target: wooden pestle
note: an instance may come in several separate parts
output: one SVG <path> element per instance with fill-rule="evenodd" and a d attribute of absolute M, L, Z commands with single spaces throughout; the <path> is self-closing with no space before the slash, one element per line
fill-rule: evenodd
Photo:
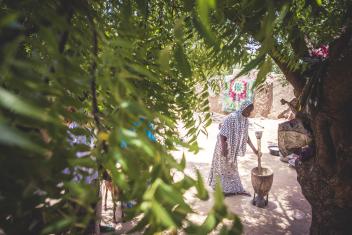
<path fill-rule="evenodd" d="M 261 150 L 261 141 L 262 133 L 256 133 L 257 141 L 257 145 L 258 155 L 257 153 L 258 161 L 258 173 L 260 174 L 262 173 L 261 160 L 262 155 Z"/>

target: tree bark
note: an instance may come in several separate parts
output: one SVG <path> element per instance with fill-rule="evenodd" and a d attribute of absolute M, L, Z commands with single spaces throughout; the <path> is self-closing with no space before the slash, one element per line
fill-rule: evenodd
<path fill-rule="evenodd" d="M 302 192 L 312 206 L 312 222 L 310 230 L 311 234 L 352 234 L 352 120 L 352 34 L 350 30 L 344 34 L 330 49 L 330 57 L 321 77 L 321 83 L 317 85 L 321 87 L 320 97 L 318 97 L 319 103 L 317 107 L 310 107 L 311 111 L 311 126 L 313 133 L 315 142 L 316 152 L 315 156 L 308 161 L 303 162 L 297 168 L 298 180 L 302 188 Z"/>

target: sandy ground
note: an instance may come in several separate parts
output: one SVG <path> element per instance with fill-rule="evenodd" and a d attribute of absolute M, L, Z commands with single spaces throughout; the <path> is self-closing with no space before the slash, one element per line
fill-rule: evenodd
<path fill-rule="evenodd" d="M 270 167 L 274 173 L 274 181 L 269 196 L 269 205 L 265 208 L 257 208 L 251 204 L 252 197 L 238 196 L 226 197 L 225 202 L 230 211 L 240 216 L 244 227 L 244 234 L 253 235 L 273 234 L 298 235 L 309 234 L 309 228 L 311 220 L 311 209 L 309 204 L 303 196 L 299 185 L 296 179 L 296 171 L 285 163 L 281 162 L 278 157 L 270 155 L 266 145 L 271 142 L 277 142 L 277 126 L 280 121 L 275 120 L 251 118 L 250 136 L 254 144 L 256 142 L 254 131 L 260 128 L 252 123 L 256 123 L 264 127 L 262 143 L 262 150 L 263 154 L 262 165 L 265 167 Z M 187 163 L 187 167 L 186 172 L 192 175 L 194 174 L 194 169 L 199 169 L 206 183 L 209 172 L 218 129 L 218 124 L 221 120 L 223 116 L 216 116 L 212 125 L 208 127 L 208 136 L 203 135 L 198 138 L 201 151 L 196 155 L 185 152 Z M 238 158 L 240 176 L 247 191 L 253 195 L 253 189 L 251 184 L 250 173 L 251 169 L 257 165 L 256 157 L 248 146 L 246 156 Z M 186 195 L 187 200 L 199 214 L 191 219 L 200 223 L 205 219 L 206 214 L 211 208 L 213 204 L 212 196 L 207 202 L 199 201 L 194 197 L 192 191 Z M 114 228 L 118 229 L 119 233 L 123 233 L 135 225 L 136 221 L 132 221 L 125 224 L 119 224 Z M 106 210 L 103 215 L 103 224 L 111 224 L 111 210 Z M 180 158 L 183 152 L 182 150 L 173 153 L 176 158 Z M 213 191 L 208 187 L 209 192 Z"/>

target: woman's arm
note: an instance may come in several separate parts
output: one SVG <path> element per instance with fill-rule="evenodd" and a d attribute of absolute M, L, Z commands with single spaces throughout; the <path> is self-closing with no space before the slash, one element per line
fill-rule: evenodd
<path fill-rule="evenodd" d="M 227 142 L 227 138 L 225 136 L 221 135 L 220 134 L 220 139 L 221 145 L 222 155 L 227 158 L 228 150 Z"/>
<path fill-rule="evenodd" d="M 249 136 L 247 142 L 252 149 L 255 154 L 257 155 L 258 153 L 257 149 L 255 148 L 250 138 Z"/>
<path fill-rule="evenodd" d="M 219 123 L 218 129 L 220 130 L 223 124 L 221 123 Z"/>

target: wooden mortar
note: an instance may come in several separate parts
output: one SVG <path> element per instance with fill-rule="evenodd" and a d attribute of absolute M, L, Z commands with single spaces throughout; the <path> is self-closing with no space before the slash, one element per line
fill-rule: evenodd
<path fill-rule="evenodd" d="M 273 172 L 271 169 L 267 168 L 263 168 L 261 165 L 261 159 L 262 155 L 261 150 L 261 140 L 263 132 L 261 131 L 256 131 L 255 133 L 257 140 L 257 145 L 258 151 L 257 158 L 258 162 L 258 166 L 252 169 L 251 174 L 251 179 L 252 185 L 254 189 L 253 205 L 260 207 L 265 207 L 268 203 L 268 194 L 271 188 L 273 181 Z M 266 199 L 263 198 L 266 196 Z"/>

